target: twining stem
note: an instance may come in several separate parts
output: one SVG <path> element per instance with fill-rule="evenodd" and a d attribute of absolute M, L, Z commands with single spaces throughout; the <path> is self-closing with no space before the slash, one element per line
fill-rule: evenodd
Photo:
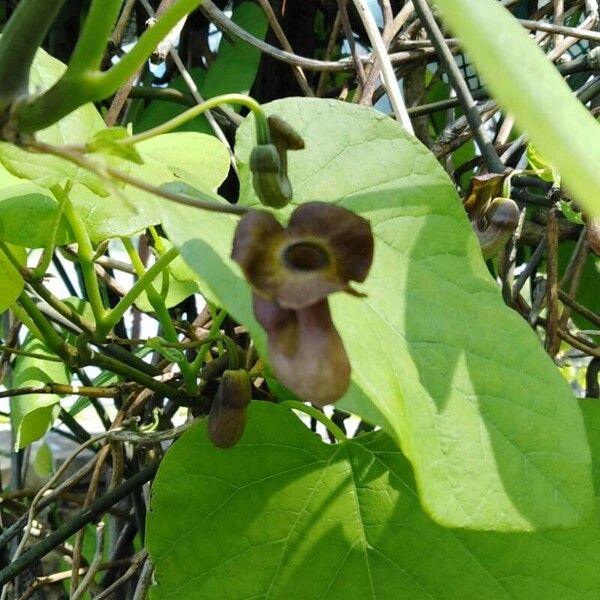
<path fill-rule="evenodd" d="M 34 394 L 78 395 L 99 398 L 115 398 L 122 394 L 122 387 L 116 386 L 73 386 L 54 382 L 50 382 L 45 384 L 37 386 L 29 386 L 16 388 L 0 391 L 0 398 L 9 397 L 13 397 Z M 61 362 L 61 359 L 54 357 L 50 357 L 43 360 L 53 360 Z M 30 356 L 34 353 L 29 353 L 25 356 Z"/>
<path fill-rule="evenodd" d="M 100 517 L 114 505 L 153 478 L 158 468 L 158 464 L 153 464 L 146 467 L 98 499 L 89 506 L 78 513 L 70 520 L 26 551 L 18 558 L 0 572 L 0 587 L 16 577 L 30 565 L 39 560 L 87 525 L 87 524 Z"/>
<path fill-rule="evenodd" d="M 78 250 L 77 252 L 81 267 L 84 283 L 89 301 L 93 312 L 97 327 L 104 320 L 106 313 L 94 268 L 94 259 L 95 253 L 88 233 L 78 213 L 74 208 L 69 198 L 64 199 L 64 213 L 74 235 L 78 245 Z M 57 191 L 54 187 L 50 189 L 58 199 Z"/>
<path fill-rule="evenodd" d="M 91 365 L 104 369 L 121 376 L 128 382 L 134 381 L 153 391 L 158 393 L 168 398 L 188 398 L 188 394 L 183 391 L 164 383 L 141 371 L 108 356 L 90 350 L 89 357 L 84 359 L 85 363 Z"/>
<path fill-rule="evenodd" d="M 26 311 L 17 303 L 16 303 L 11 306 L 11 310 L 13 311 L 15 315 L 34 337 L 43 342 L 44 342 L 44 337 L 41 331 L 35 324 Z M 62 359 L 59 360 L 62 362 Z"/>
<path fill-rule="evenodd" d="M 158 196 L 177 203 L 208 211 L 239 215 L 244 215 L 252 210 L 247 207 L 225 203 L 203 200 L 180 194 L 149 184 L 144 181 L 106 165 L 100 166 L 94 161 L 78 153 L 66 148 L 37 141 L 27 144 L 26 149 L 38 152 L 54 155 L 64 159 L 92 172 L 104 179 L 111 178 L 118 180 Z"/>
<path fill-rule="evenodd" d="M 158 44 L 182 18 L 201 4 L 202 0 L 177 0 L 161 16 L 154 25 L 145 31 L 131 50 L 122 56 L 118 63 L 105 72 L 90 69 L 78 70 L 85 62 L 85 56 L 77 57 L 74 66 L 76 70 L 69 68 L 53 87 L 19 107 L 17 118 L 18 130 L 24 133 L 31 133 L 49 126 L 86 103 L 101 100 L 110 96 L 142 66 Z M 109 36 L 104 34 L 107 22 L 99 9 L 93 15 L 103 23 L 96 29 L 96 23 L 92 21 L 86 22 L 85 30 L 86 34 L 85 47 L 92 49 L 94 60 L 101 42 L 105 45 Z M 110 11 L 114 10 L 114 0 L 110 0 Z M 42 4 L 45 0 L 36 0 Z M 39 18 L 40 10 L 35 17 Z"/>
<path fill-rule="evenodd" d="M 88 12 L 84 26 L 79 36 L 68 65 L 68 71 L 72 74 L 99 70 L 106 47 L 107 41 L 110 37 L 118 16 L 123 0 L 93 0 Z"/>
<path fill-rule="evenodd" d="M 95 331 L 95 325 L 86 319 L 71 306 L 55 296 L 40 282 L 24 274 L 24 276 L 33 290 L 44 300 L 58 313 L 85 332 L 92 333 Z"/>
<path fill-rule="evenodd" d="M 196 357 L 192 363 L 192 367 L 195 372 L 199 371 L 203 364 L 207 353 L 210 348 L 210 343 L 205 343 L 205 340 L 202 340 L 203 344 L 199 349 Z M 215 316 L 213 318 L 212 324 L 207 339 L 212 339 L 217 335 L 223 322 L 227 315 L 227 312 L 223 309 Z"/>
<path fill-rule="evenodd" d="M 19 348 L 16 348 L 3 345 L 0 345 L 0 352 L 7 352 L 11 354 L 33 358 L 39 360 L 47 361 L 52 362 L 58 362 L 63 363 L 62 359 L 56 356 L 44 354 L 33 352 L 25 351 Z"/>
<path fill-rule="evenodd" d="M 154 310 L 168 342 L 175 344 L 179 341 L 178 336 L 167 309 L 164 297 L 159 294 L 150 282 L 145 291 L 149 301 Z M 128 238 L 122 238 L 122 242 L 139 277 L 143 277 L 147 271 L 132 243 Z M 193 370 L 190 364 L 185 359 L 177 362 L 183 376 L 187 390 L 191 393 L 197 392 L 197 385 Z M 163 277 L 169 277 L 164 270 Z"/>
<path fill-rule="evenodd" d="M 159 235 L 154 226 L 150 226 L 148 230 L 152 238 L 153 244 L 155 249 L 159 256 L 160 256 L 166 252 L 166 247 Z M 163 298 L 167 297 L 170 285 L 170 279 L 167 271 L 163 271 L 163 275 L 161 289 L 160 294 Z"/>
<path fill-rule="evenodd" d="M 64 205 L 73 186 L 73 182 L 69 180 L 62 189 L 57 186 L 53 187 L 53 194 L 57 200 L 57 209 L 51 227 L 47 246 L 44 249 L 42 255 L 38 264 L 31 273 L 32 279 L 40 279 L 44 276 L 50 265 L 56 244 L 56 238 L 64 210 Z"/>
<path fill-rule="evenodd" d="M 120 319 L 141 293 L 145 291 L 159 273 L 160 274 L 179 254 L 178 250 L 173 247 L 163 254 L 149 269 L 144 272 L 127 293 L 112 310 L 111 309 L 97 328 L 96 335 L 96 339 L 103 339 Z"/>
<path fill-rule="evenodd" d="M 298 411 L 303 412 L 314 418 L 327 428 L 338 442 L 341 443 L 345 442 L 347 438 L 343 431 L 323 413 L 312 406 L 298 401 L 291 400 L 287 400 L 280 403 L 281 406 L 285 406 Z"/>
<path fill-rule="evenodd" d="M 214 97 L 207 100 L 191 108 L 160 125 L 136 135 L 123 139 L 118 142 L 122 145 L 130 145 L 135 144 L 159 135 L 167 133 L 181 126 L 190 120 L 207 111 L 217 107 L 223 104 L 235 104 L 244 106 L 254 113 L 257 130 L 257 137 L 260 143 L 268 143 L 269 139 L 269 129 L 265 114 L 260 104 L 250 97 L 240 94 L 233 93 Z"/>
<path fill-rule="evenodd" d="M 42 336 L 42 340 L 46 346 L 63 359 L 68 365 L 72 362 L 76 354 L 76 350 L 65 341 L 38 308 L 34 301 L 30 298 L 26 292 L 22 292 L 18 299 L 20 306 L 24 309 L 35 325 L 38 331 Z"/>
<path fill-rule="evenodd" d="M 2 84 L 0 88 L 0 110 L 4 110 L 9 105 L 19 96 L 27 94 L 30 69 L 35 55 L 50 28 L 55 17 L 65 0 L 21 0 L 17 5 L 15 10 L 2 32 L 2 37 L 0 41 L 0 80 Z"/>

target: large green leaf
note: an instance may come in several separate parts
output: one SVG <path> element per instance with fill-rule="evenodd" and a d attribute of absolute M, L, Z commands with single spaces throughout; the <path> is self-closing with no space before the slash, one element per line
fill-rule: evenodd
<path fill-rule="evenodd" d="M 351 598 L 386 600 L 506 600 L 511 599 L 580 600 L 597 598 L 600 593 L 600 536 L 595 522 L 586 528 L 564 531 L 506 534 L 445 529 L 434 523 L 420 508 L 410 466 L 391 438 L 382 432 L 365 435 L 338 445 L 326 445 L 306 428 L 289 410 L 257 401 L 251 405 L 247 430 L 236 448 L 224 451 L 213 447 L 207 437 L 205 421 L 187 432 L 167 453 L 153 485 L 151 509 L 148 514 L 146 543 L 156 569 L 158 586 L 152 592 L 152 600 L 222 598 L 230 600 L 252 598 L 301 600 Z"/>
<path fill-rule="evenodd" d="M 220 43 L 216 59 L 211 64 L 208 70 L 194 69 L 191 74 L 198 89 L 205 99 L 228 93 L 247 93 L 252 85 L 260 59 L 260 51 L 240 40 L 223 37 Z M 152 101 L 140 115 L 135 124 L 135 131 L 143 131 L 161 124 L 185 111 L 187 107 L 170 102 Z M 264 13 L 258 5 L 248 2 L 242 2 L 233 9 L 232 20 L 245 30 L 261 40 L 267 32 L 267 22 Z M 213 131 L 204 116 L 199 116 L 180 127 L 178 131 L 200 131 L 211 135 Z M 189 93 L 189 89 L 181 77 L 175 77 L 170 87 Z M 239 107 L 229 106 L 233 110 L 239 111 Z"/>
<path fill-rule="evenodd" d="M 501 105 L 514 116 L 518 126 L 527 132 L 537 148 L 559 171 L 581 205 L 592 215 L 600 215 L 600 201 L 597 196 L 600 185 L 600 172 L 597 167 L 600 161 L 600 127 L 583 105 L 574 97 L 571 89 L 518 22 L 497 0 L 434 0 L 441 9 L 444 20 L 460 38 L 478 70 Z"/>
<path fill-rule="evenodd" d="M 22 292 L 24 285 L 24 279 L 2 251 L 0 251 L 0 314 L 10 307 L 16 300 Z M 26 253 L 23 247 L 14 246 L 9 249 L 22 265 L 26 263 Z"/>
<path fill-rule="evenodd" d="M 290 178 L 294 185 L 296 203 L 314 199 L 337 202 L 371 220 L 376 239 L 375 258 L 362 300 L 342 294 L 332 298 L 334 317 L 353 365 L 353 384 L 339 405 L 384 428 L 399 442 L 413 465 L 423 505 L 443 525 L 498 530 L 528 530 L 576 525 L 592 510 L 590 459 L 581 417 L 570 390 L 526 323 L 505 305 L 482 260 L 479 246 L 452 185 L 434 157 L 395 122 L 368 108 L 326 100 L 288 99 L 264 107 L 289 121 L 304 137 L 307 150 L 290 153 Z M 252 315 L 249 289 L 229 255 L 235 221 L 231 217 L 179 208 L 166 210 L 163 222 L 169 236 L 212 293 L 240 322 L 248 326 L 260 349 L 264 349 L 264 334 Z M 239 160 L 242 202 L 254 205 L 257 201 L 250 187 L 247 160 L 251 146 L 251 122 L 240 128 L 236 150 Z"/>
<path fill-rule="evenodd" d="M 30 394 L 11 398 L 10 414 L 15 436 L 14 444 L 16 449 L 23 448 L 44 436 L 54 421 L 54 409 L 60 399 L 59 395 L 49 394 Z M 14 388 L 34 386 L 38 387 L 50 382 L 63 383 L 67 385 L 70 381 L 70 374 L 63 362 L 54 362 L 26 356 L 17 356 L 15 363 L 12 384 Z M 30 336 L 22 348 L 28 352 L 57 357 L 42 342 Z"/>

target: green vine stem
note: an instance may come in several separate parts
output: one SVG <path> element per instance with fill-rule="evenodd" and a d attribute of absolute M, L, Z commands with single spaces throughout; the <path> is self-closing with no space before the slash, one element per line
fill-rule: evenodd
<path fill-rule="evenodd" d="M 77 252 L 81 267 L 84 283 L 88 297 L 97 326 L 104 321 L 106 312 L 100 291 L 94 267 L 94 259 L 95 253 L 88 233 L 79 215 L 72 205 L 70 199 L 66 198 L 64 201 L 64 213 L 74 235 L 78 246 Z M 55 186 L 51 190 L 58 199 L 63 191 Z"/>
<path fill-rule="evenodd" d="M 89 332 L 93 332 L 95 328 L 93 323 L 89 322 L 84 318 L 73 308 L 52 294 L 43 284 L 40 280 L 33 276 L 31 271 L 27 268 L 21 265 L 5 242 L 0 241 L 0 250 L 28 284 L 36 293 L 61 315 L 84 331 Z"/>
<path fill-rule="evenodd" d="M 189 396 L 185 391 L 180 390 L 154 378 L 151 376 L 110 357 L 96 352 L 90 349 L 89 354 L 83 361 L 83 366 L 88 365 L 92 365 L 104 369 L 121 376 L 127 381 L 134 381 L 155 392 L 172 399 L 188 400 Z"/>
<path fill-rule="evenodd" d="M 22 147 L 31 151 L 57 156 L 75 164 L 97 175 L 103 179 L 112 178 L 171 201 L 198 209 L 228 214 L 243 215 L 251 211 L 248 207 L 238 205 L 198 199 L 193 197 L 175 193 L 150 184 L 144 181 L 106 165 L 101 166 L 96 162 L 76 152 L 65 147 L 56 146 L 37 141 L 33 141 Z"/>
<path fill-rule="evenodd" d="M 16 302 L 24 309 L 35 325 L 38 331 L 42 336 L 42 340 L 48 348 L 49 348 L 59 356 L 69 365 L 74 364 L 76 355 L 76 350 L 65 341 L 42 313 L 25 291 L 23 291 Z"/>
<path fill-rule="evenodd" d="M 123 0 L 93 0 L 87 15 L 84 26 L 78 37 L 77 43 L 68 64 L 68 71 L 73 74 L 82 73 L 86 71 L 97 71 L 100 67 L 106 48 L 106 44 L 113 30 L 118 17 Z"/>
<path fill-rule="evenodd" d="M 139 278 L 123 298 L 118 303 L 113 309 L 108 312 L 102 322 L 97 326 L 96 335 L 96 339 L 104 339 L 117 322 L 121 319 L 124 314 L 142 292 L 145 291 L 154 280 L 179 254 L 178 250 L 173 247 L 164 254 L 148 269 Z"/>
<path fill-rule="evenodd" d="M 29 281 L 28 275 L 24 275 L 32 289 L 57 312 L 83 331 L 92 334 L 95 330 L 95 324 L 87 320 L 71 306 L 55 296 L 38 280 L 32 279 Z"/>
<path fill-rule="evenodd" d="M 49 126 L 84 104 L 105 99 L 118 90 L 125 81 L 142 66 L 158 44 L 182 18 L 201 4 L 202 0 L 177 0 L 165 11 L 153 26 L 146 30 L 132 49 L 122 57 L 120 61 L 105 72 L 87 68 L 80 70 L 85 63 L 85 57 L 78 57 L 73 67 L 68 69 L 54 86 L 41 95 L 35 97 L 18 107 L 17 125 L 20 132 L 31 133 Z M 84 46 L 92 49 L 94 61 L 100 44 L 106 44 L 108 36 L 104 34 L 106 23 L 101 10 L 93 12 L 94 19 L 89 19 L 84 28 L 86 38 L 81 42 Z M 112 10 L 114 0 L 109 1 Z M 39 11 L 35 17 L 39 19 Z"/>
<path fill-rule="evenodd" d="M 63 189 L 56 186 L 51 190 L 57 201 L 57 209 L 51 226 L 48 244 L 44 249 L 38 264 L 31 272 L 32 279 L 42 279 L 50 265 L 56 244 L 56 238 L 64 210 L 65 203 L 73 186 L 73 181 L 68 181 Z"/>
<path fill-rule="evenodd" d="M 154 247 L 159 256 L 160 256 L 166 252 L 166 249 L 163 241 L 158 234 L 154 226 L 150 226 L 148 230 L 152 238 Z M 170 279 L 166 270 L 163 273 L 161 289 L 160 294 L 163 298 L 166 298 L 168 294 L 170 285 Z"/>
<path fill-rule="evenodd" d="M 207 337 L 206 340 L 201 340 L 203 344 L 198 351 L 196 358 L 192 361 L 192 367 L 196 373 L 198 372 L 204 363 L 206 355 L 210 348 L 210 342 L 207 343 L 207 340 L 216 338 L 223 322 L 227 316 L 227 312 L 223 309 L 217 315 L 213 315 L 212 324 Z"/>
<path fill-rule="evenodd" d="M 174 344 L 178 343 L 178 338 L 177 333 L 167 309 L 164 297 L 159 294 L 151 283 L 145 289 L 148 299 L 154 310 L 168 342 Z M 139 277 L 143 277 L 147 272 L 141 260 L 130 239 L 126 238 L 122 238 L 122 242 Z M 177 362 L 184 379 L 187 390 L 191 393 L 197 392 L 197 385 L 193 370 L 190 364 L 185 359 Z M 166 268 L 163 272 L 163 277 L 169 277 Z"/>
<path fill-rule="evenodd" d="M 119 143 L 123 145 L 130 145 L 138 143 L 159 135 L 167 133 L 181 126 L 190 120 L 207 111 L 217 107 L 223 104 L 228 104 L 241 105 L 249 109 L 254 114 L 256 124 L 258 143 L 264 144 L 269 143 L 270 139 L 269 127 L 266 116 L 260 104 L 250 97 L 240 94 L 231 93 L 213 97 L 189 109 L 160 125 L 136 135 L 120 140 Z"/>
<path fill-rule="evenodd" d="M 287 400 L 280 403 L 280 405 L 302 412 L 314 418 L 327 428 L 335 438 L 337 442 L 342 443 L 347 440 L 346 436 L 340 428 L 323 413 L 314 407 L 295 400 Z"/>
<path fill-rule="evenodd" d="M 0 345 L 0 352 L 4 352 L 15 355 L 33 358 L 39 360 L 47 361 L 52 362 L 58 362 L 63 363 L 62 359 L 56 356 L 32 352 L 25 351 L 18 348 L 11 347 L 3 345 Z"/>
<path fill-rule="evenodd" d="M 39 329 L 35 324 L 26 311 L 17 303 L 16 303 L 11 306 L 11 310 L 13 311 L 15 315 L 34 337 L 43 342 L 45 341 L 42 333 Z M 62 359 L 59 360 L 62 362 Z"/>
<path fill-rule="evenodd" d="M 0 80 L 2 84 L 0 88 L 0 111 L 5 110 L 17 97 L 27 95 L 30 69 L 36 53 L 49 30 L 56 15 L 63 4 L 65 0 L 21 0 L 17 5 L 15 10 L 2 32 L 0 43 Z"/>

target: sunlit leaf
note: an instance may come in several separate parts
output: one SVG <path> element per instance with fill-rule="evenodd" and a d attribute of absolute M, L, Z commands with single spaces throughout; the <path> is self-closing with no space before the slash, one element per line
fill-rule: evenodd
<path fill-rule="evenodd" d="M 148 514 L 146 542 L 156 570 L 157 587 L 152 590 L 152 600 L 226 598 L 231 600 L 253 598 L 302 600 L 352 598 L 380 600 L 459 600 L 482 598 L 489 600 L 529 600 L 540 598 L 556 600 L 593 600 L 600 591 L 600 572 L 597 567 L 600 538 L 597 522 L 575 530 L 528 533 L 467 532 L 439 527 L 421 510 L 410 465 L 389 436 L 381 432 L 364 435 L 339 445 L 326 445 L 286 409 L 266 403 L 254 402 L 250 405 L 247 429 L 237 446 L 229 450 L 216 449 L 208 440 L 205 420 L 186 433 L 166 454 L 153 485 L 151 507 Z"/>
<path fill-rule="evenodd" d="M 504 303 L 482 260 L 478 244 L 454 188 L 435 158 L 395 122 L 369 109 L 328 100 L 290 99 L 267 104 L 265 109 L 287 120 L 306 140 L 306 150 L 291 154 L 289 169 L 297 203 L 315 199 L 338 203 L 370 219 L 376 239 L 375 260 L 369 277 L 362 289 L 368 296 L 363 300 L 340 293 L 332 298 L 333 315 L 353 366 L 353 384 L 338 405 L 382 427 L 398 441 L 413 465 L 423 505 L 437 521 L 445 525 L 500 530 L 526 530 L 576 525 L 591 511 L 590 459 L 579 411 L 566 384 L 526 323 Z M 169 236 L 215 298 L 237 319 L 248 327 L 260 350 L 264 350 L 264 333 L 253 318 L 249 288 L 229 258 L 235 218 L 177 208 L 164 213 L 163 223 Z M 247 121 L 239 131 L 237 149 L 241 182 L 241 203 L 259 205 L 251 186 L 248 159 L 252 145 L 253 126 Z"/>

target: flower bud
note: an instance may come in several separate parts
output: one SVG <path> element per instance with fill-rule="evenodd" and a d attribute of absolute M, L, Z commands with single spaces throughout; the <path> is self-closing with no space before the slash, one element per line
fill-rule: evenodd
<path fill-rule="evenodd" d="M 273 208 L 282 208 L 291 201 L 293 194 L 292 186 L 287 174 L 287 150 L 304 149 L 304 142 L 300 135 L 283 120 L 275 116 L 271 116 L 267 119 L 271 143 L 264 143 L 268 140 L 260 140 L 258 145 L 251 152 L 249 165 L 253 175 L 253 186 L 256 193 L 262 203 Z"/>
<path fill-rule="evenodd" d="M 247 412 L 247 407 L 251 400 L 251 386 L 249 376 L 246 370 L 242 369 L 226 370 L 223 374 L 208 417 L 208 437 L 217 448 L 229 448 L 235 445 L 241 437 L 245 428 Z"/>
<path fill-rule="evenodd" d="M 486 260 L 492 257 L 500 251 L 506 244 L 517 227 L 519 220 L 519 210 L 517 205 L 512 199 L 506 198 L 496 198 L 490 202 L 488 208 L 480 216 L 476 221 L 471 221 L 479 240 L 483 256 Z"/>

